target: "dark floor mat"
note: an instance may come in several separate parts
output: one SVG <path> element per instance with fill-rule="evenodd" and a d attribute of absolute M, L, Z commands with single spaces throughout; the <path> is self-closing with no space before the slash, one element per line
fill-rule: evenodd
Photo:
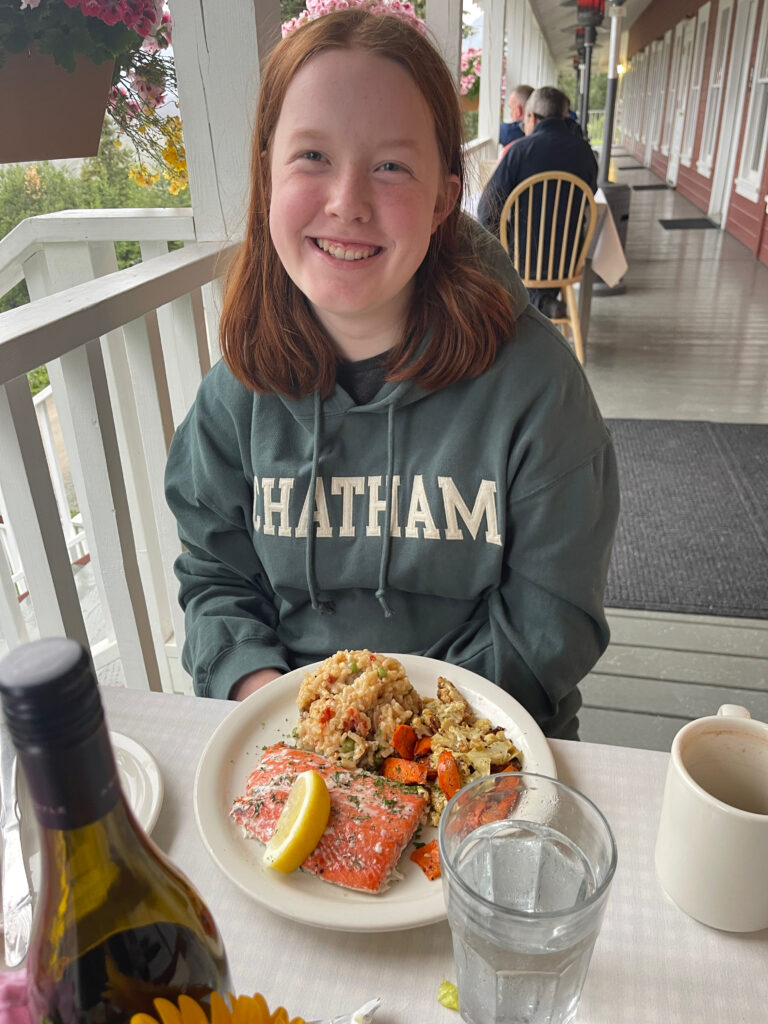
<path fill-rule="evenodd" d="M 690 230 L 713 229 L 718 229 L 718 225 L 707 218 L 683 218 L 667 220 L 662 219 L 658 221 L 665 230 Z"/>
<path fill-rule="evenodd" d="M 631 186 L 632 190 L 670 190 L 670 187 L 666 184 L 661 183 L 659 184 L 645 184 L 635 185 Z"/>
<path fill-rule="evenodd" d="M 621 510 L 608 580 L 605 606 L 694 614 L 768 619 L 768 425 L 714 423 L 703 421 L 609 420 L 618 462 L 621 493 Z"/>

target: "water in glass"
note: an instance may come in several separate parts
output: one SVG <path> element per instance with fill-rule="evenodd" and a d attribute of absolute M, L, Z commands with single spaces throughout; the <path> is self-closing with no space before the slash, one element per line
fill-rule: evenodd
<path fill-rule="evenodd" d="M 469 1024 L 566 1024 L 574 1018 L 600 922 L 599 915 L 586 914 L 583 921 L 562 929 L 554 928 L 550 919 L 525 919 L 525 913 L 549 913 L 578 907 L 595 892 L 595 878 L 588 862 L 577 846 L 554 828 L 531 822 L 500 821 L 478 828 L 462 843 L 456 858 L 457 871 L 471 889 L 498 907 L 525 912 L 521 915 L 507 915 L 507 921 L 487 918 L 459 906 L 450 907 L 461 1014 Z"/>

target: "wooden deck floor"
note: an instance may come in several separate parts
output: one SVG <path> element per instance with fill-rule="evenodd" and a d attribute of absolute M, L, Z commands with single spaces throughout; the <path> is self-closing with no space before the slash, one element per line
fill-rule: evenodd
<path fill-rule="evenodd" d="M 627 238 L 628 269 L 625 295 L 594 295 L 586 370 L 605 418 L 699 419 L 726 422 L 768 423 L 768 267 L 757 262 L 745 247 L 721 230 L 664 230 L 658 220 L 704 215 L 673 190 L 632 191 Z M 667 750 L 676 731 L 689 719 L 714 713 L 723 702 L 747 706 L 754 717 L 768 721 L 768 621 L 760 621 L 610 610 L 612 641 L 605 655 L 582 684 L 581 736 L 584 740 Z M 661 183 L 649 170 L 616 171 L 615 180 L 631 185 Z M 613 162 L 618 167 L 636 162 L 619 151 Z"/>

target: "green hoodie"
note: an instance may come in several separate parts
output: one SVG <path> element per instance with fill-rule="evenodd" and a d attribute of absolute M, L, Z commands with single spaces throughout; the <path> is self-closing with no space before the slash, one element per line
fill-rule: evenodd
<path fill-rule="evenodd" d="M 261 668 L 292 669 L 324 658 L 343 648 L 420 654 L 462 666 L 498 683 L 532 713 L 548 735 L 575 737 L 580 696 L 576 687 L 607 646 L 609 633 L 601 604 L 618 510 L 618 483 L 613 446 L 582 370 L 560 333 L 528 304 L 526 293 L 499 242 L 473 228 L 486 260 L 512 293 L 517 322 L 491 368 L 480 376 L 428 394 L 413 382 L 385 383 L 370 404 L 357 406 L 338 384 L 327 400 L 256 394 L 245 388 L 220 361 L 203 380 L 196 401 L 172 441 L 166 473 L 166 494 L 186 550 L 175 563 L 187 633 L 182 659 L 199 695 L 225 698 L 239 677 Z"/>

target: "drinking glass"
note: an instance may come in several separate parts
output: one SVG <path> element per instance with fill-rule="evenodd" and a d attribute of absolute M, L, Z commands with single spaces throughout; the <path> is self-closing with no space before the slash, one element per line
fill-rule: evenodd
<path fill-rule="evenodd" d="M 461 1017 L 469 1024 L 567 1024 L 574 1019 L 617 862 L 616 843 L 605 817 L 587 797 L 560 781 L 538 774 L 505 772 L 478 780 L 460 790 L 449 802 L 441 817 L 438 836 L 444 895 L 453 942 Z"/>

